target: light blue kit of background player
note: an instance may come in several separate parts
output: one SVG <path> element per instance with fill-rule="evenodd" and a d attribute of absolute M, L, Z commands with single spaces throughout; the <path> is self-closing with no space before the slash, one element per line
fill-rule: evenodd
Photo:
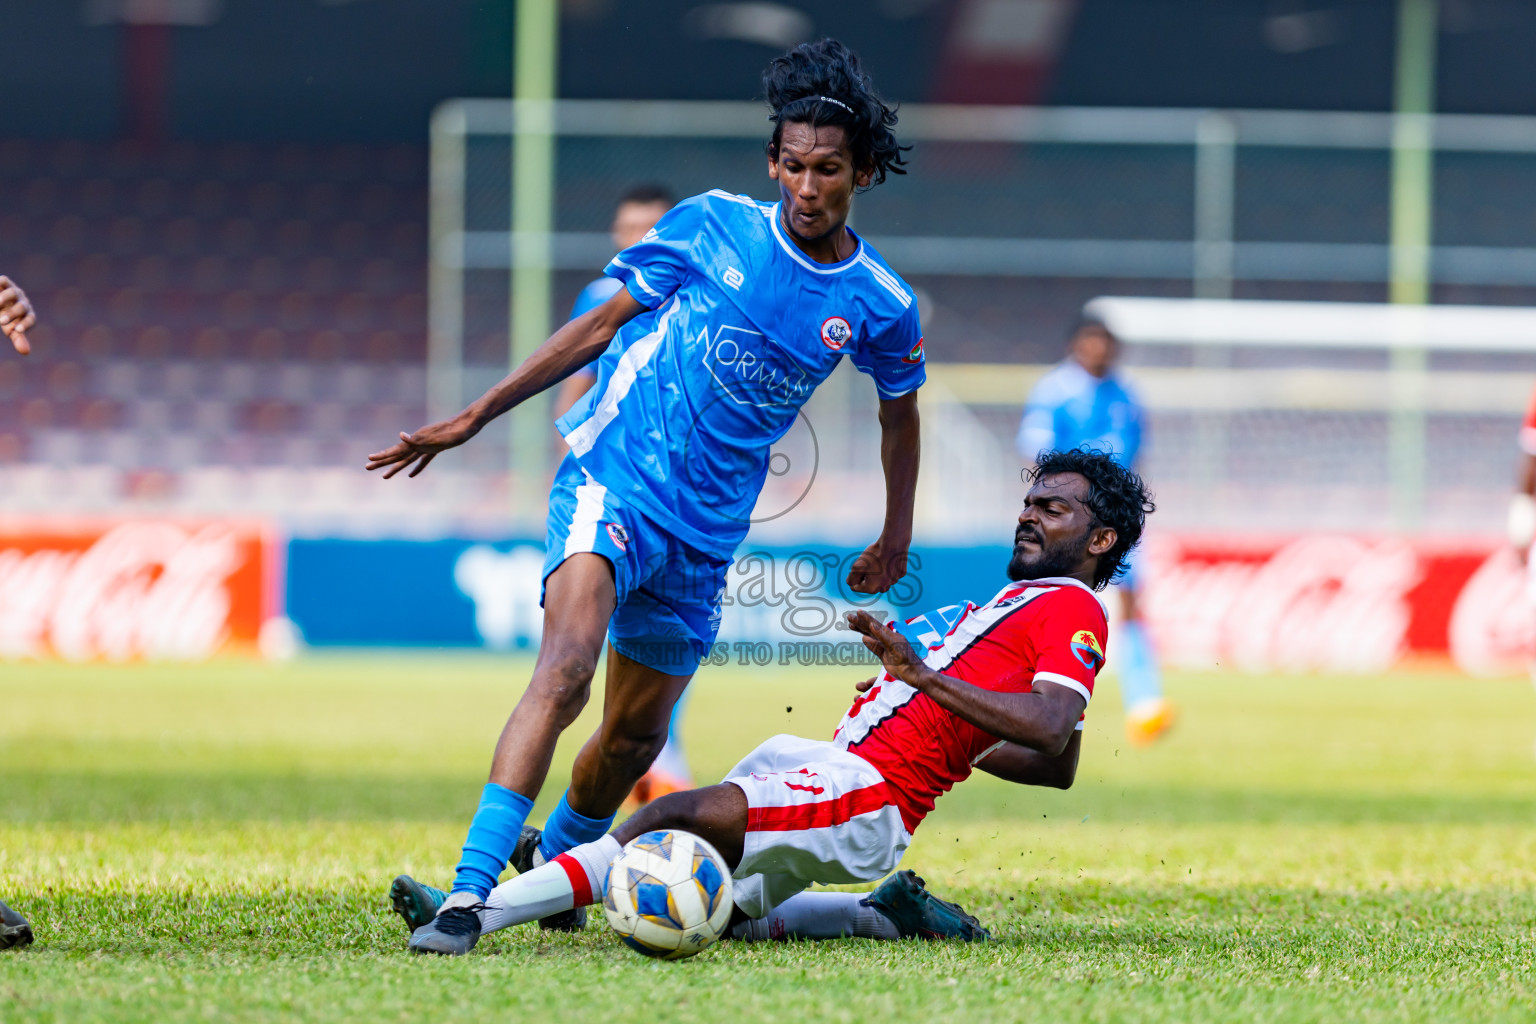
<path fill-rule="evenodd" d="M 1068 357 L 1041 378 L 1028 397 L 1016 439 L 1017 453 L 1031 465 L 1040 452 L 1051 449 L 1067 450 L 1085 445 L 1112 453 L 1120 464 L 1134 469 L 1143 438 L 1144 410 L 1133 389 L 1115 370 L 1119 341 L 1101 324 L 1090 322 L 1079 325 L 1069 344 Z M 1138 609 L 1137 552 L 1133 552 L 1127 573 L 1120 585 L 1125 614 L 1114 641 L 1127 720 L 1127 734 L 1135 743 L 1151 742 L 1171 725 L 1171 710 L 1163 695 L 1160 668 Z"/>

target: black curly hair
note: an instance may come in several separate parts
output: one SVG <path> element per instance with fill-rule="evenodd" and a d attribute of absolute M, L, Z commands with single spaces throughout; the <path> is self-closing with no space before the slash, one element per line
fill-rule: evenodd
<path fill-rule="evenodd" d="M 1115 544 L 1098 559 L 1093 582 L 1094 589 L 1098 590 L 1123 577 L 1127 569 L 1128 555 L 1141 539 L 1147 516 L 1155 511 L 1155 505 L 1145 483 L 1139 475 L 1119 464 L 1111 454 L 1085 445 L 1075 449 L 1040 452 L 1034 468 L 1025 470 L 1026 480 L 1032 483 L 1048 476 L 1074 473 L 1086 478 L 1089 488 L 1086 503 L 1095 520 L 1094 525 L 1112 528 L 1117 536 Z"/>
<path fill-rule="evenodd" d="M 892 130 L 897 122 L 897 113 L 878 96 L 857 55 L 836 39 L 826 38 L 800 45 L 771 61 L 762 77 L 765 96 L 772 110 L 768 118 L 775 126 L 766 150 L 770 159 L 776 159 L 785 123 L 838 126 L 844 129 L 856 169 L 871 174 L 868 188 L 884 182 L 888 174 L 906 174 L 902 153 L 912 148 L 898 144 Z"/>

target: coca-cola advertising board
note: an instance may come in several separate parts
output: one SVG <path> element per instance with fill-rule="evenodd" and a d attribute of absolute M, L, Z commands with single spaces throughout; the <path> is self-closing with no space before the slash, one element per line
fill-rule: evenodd
<path fill-rule="evenodd" d="M 1408 663 L 1450 663 L 1475 676 L 1522 672 L 1531 658 L 1536 622 L 1526 567 L 1511 549 L 1493 541 L 1318 534 L 1275 538 L 1151 536 L 1141 557 L 1142 604 L 1163 661 L 1174 666 L 1228 668 L 1246 671 L 1294 671 L 1377 672 Z"/>
<path fill-rule="evenodd" d="M 1536 631 L 1524 564 L 1498 541 L 1314 534 L 1269 537 L 1150 535 L 1137 561 L 1142 604 L 1163 661 L 1170 666 L 1259 672 L 1282 671 L 1377 672 L 1406 665 L 1457 667 L 1476 676 L 1524 672 Z M 287 611 L 310 646 L 428 646 L 531 650 L 541 636 L 540 577 L 544 552 L 540 540 L 312 540 L 295 540 L 287 547 Z M 1004 583 L 1011 550 L 1003 546 L 947 547 L 915 546 L 907 578 L 889 594 L 874 598 L 851 594 L 840 584 L 859 549 L 820 545 L 757 547 L 747 542 L 727 576 L 719 640 L 729 645 L 848 640 L 831 613 L 857 604 L 904 618 L 947 604 L 987 600 Z M 1112 670 L 1117 651 L 1113 626 L 1107 652 Z M 1112 616 L 1121 603 L 1106 594 Z"/>
<path fill-rule="evenodd" d="M 267 528 L 258 523 L 154 520 L 56 522 L 0 520 L 0 659 L 58 658 L 71 661 L 196 660 L 222 654 L 256 653 L 263 624 L 281 614 L 280 548 Z"/>

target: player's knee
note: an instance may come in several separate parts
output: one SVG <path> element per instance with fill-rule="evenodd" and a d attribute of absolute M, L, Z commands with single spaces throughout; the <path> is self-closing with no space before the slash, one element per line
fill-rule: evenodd
<path fill-rule="evenodd" d="M 558 656 L 540 666 L 530 687 L 530 693 L 543 703 L 549 705 L 557 716 L 573 718 L 585 707 L 590 691 L 591 681 L 595 672 L 595 664 L 591 658 L 581 653 L 571 653 Z"/>
<path fill-rule="evenodd" d="M 665 744 L 667 736 L 664 728 L 659 732 L 652 734 L 628 734 L 621 732 L 610 732 L 601 737 L 601 748 L 604 759 L 617 770 L 638 776 L 647 771 Z"/>

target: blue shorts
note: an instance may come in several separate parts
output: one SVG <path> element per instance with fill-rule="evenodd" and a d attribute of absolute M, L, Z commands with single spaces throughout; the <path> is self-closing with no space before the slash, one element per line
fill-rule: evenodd
<path fill-rule="evenodd" d="M 556 474 L 550 497 L 543 581 L 574 553 L 589 552 L 604 556 L 612 566 L 618 602 L 609 626 L 609 640 L 616 650 L 633 660 L 664 673 L 690 676 L 708 656 L 719 628 L 726 573 L 732 561 L 707 555 L 685 544 L 614 495 L 588 475 L 572 455 L 567 455 Z"/>

